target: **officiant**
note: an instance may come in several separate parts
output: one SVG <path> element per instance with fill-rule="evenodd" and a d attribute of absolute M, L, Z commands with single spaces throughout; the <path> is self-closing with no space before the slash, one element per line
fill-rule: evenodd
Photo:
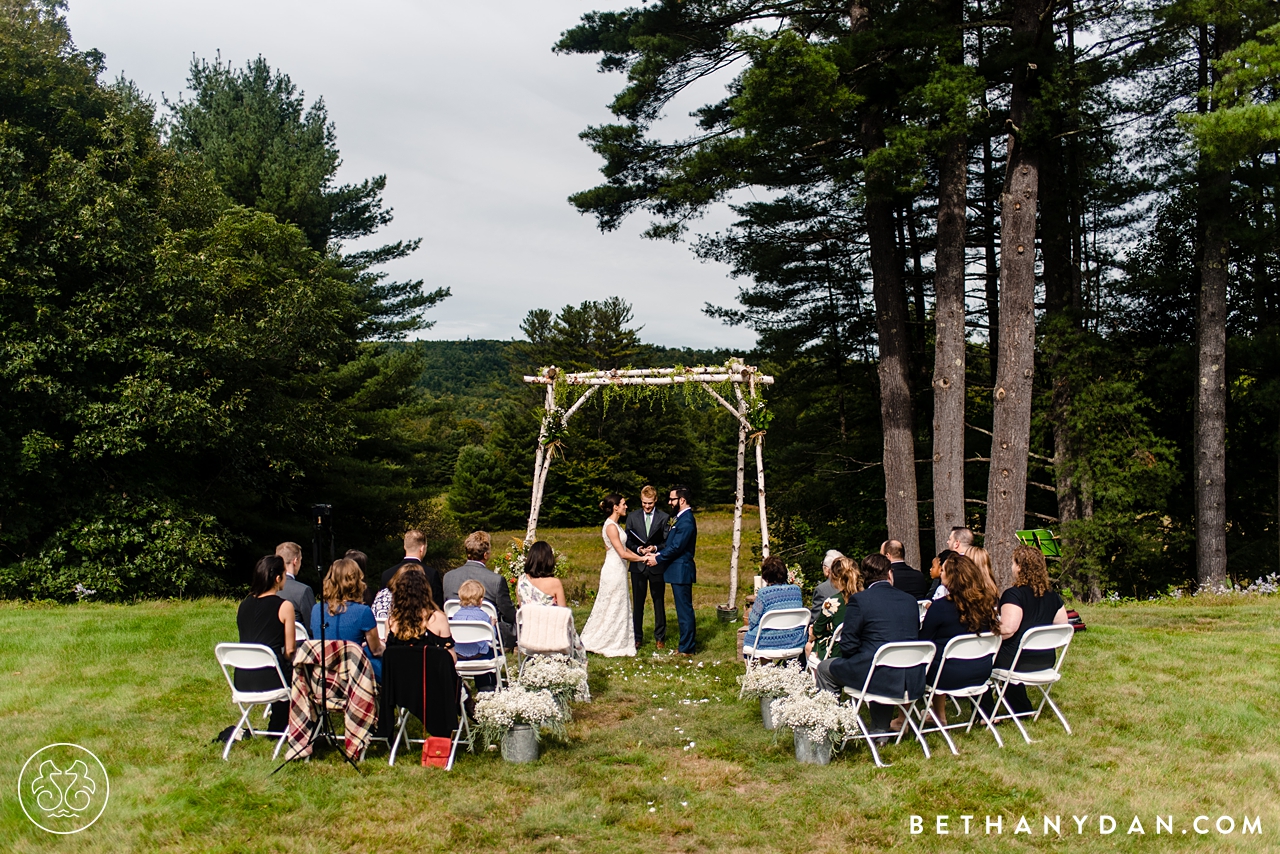
<path fill-rule="evenodd" d="M 629 566 L 632 584 L 634 635 L 636 646 L 642 646 L 646 590 L 651 596 L 654 608 L 654 638 L 657 649 L 665 649 L 666 623 L 664 567 L 648 565 L 644 562 L 631 562 Z M 641 490 L 641 506 L 627 516 L 625 528 L 627 548 L 636 553 L 645 555 L 659 551 L 665 543 L 671 520 L 667 513 L 657 508 L 657 491 L 649 484 Z"/>

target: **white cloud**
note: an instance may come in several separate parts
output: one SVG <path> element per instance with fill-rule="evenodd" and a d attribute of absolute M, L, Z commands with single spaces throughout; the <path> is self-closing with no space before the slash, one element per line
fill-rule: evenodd
<path fill-rule="evenodd" d="M 183 90 L 191 57 L 213 58 L 216 52 L 238 65 L 260 54 L 290 75 L 309 100 L 323 95 L 345 160 L 340 177 L 348 182 L 384 172 L 389 179 L 385 197 L 397 216 L 377 241 L 423 236 L 422 249 L 390 269 L 397 278 L 424 278 L 428 287 L 449 286 L 454 295 L 430 314 L 438 322 L 428 337 L 514 337 L 527 310 L 619 294 L 633 303 L 646 340 L 674 346 L 752 347 L 754 333 L 728 328 L 701 313 L 704 303 L 733 304 L 737 288 L 722 265 L 698 263 L 686 246 L 641 240 L 642 218 L 604 236 L 565 201 L 569 194 L 599 182 L 599 160 L 576 136 L 586 126 L 611 120 L 606 107 L 623 77 L 597 74 L 592 56 L 554 56 L 550 46 L 588 10 L 632 4 L 562 0 L 471 0 L 464 2 L 385 0 L 71 0 L 67 18 L 78 47 L 103 50 L 111 77 L 122 73 L 158 99 L 163 92 L 172 100 Z M 727 214 L 717 214 L 712 223 L 727 223 Z"/>

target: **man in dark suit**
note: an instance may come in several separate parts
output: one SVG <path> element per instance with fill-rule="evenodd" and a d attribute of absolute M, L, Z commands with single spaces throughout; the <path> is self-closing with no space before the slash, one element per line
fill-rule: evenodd
<path fill-rule="evenodd" d="M 637 648 L 643 643 L 643 625 L 646 591 L 651 594 L 654 608 L 654 637 L 656 649 L 665 649 L 666 622 L 665 601 L 665 585 L 662 568 L 649 566 L 645 561 L 636 561 L 629 564 L 632 585 L 634 637 Z M 669 515 L 656 507 L 657 491 L 647 484 L 641 491 L 641 507 L 633 511 L 627 516 L 625 528 L 627 549 L 641 555 L 659 551 L 667 539 Z"/>
<path fill-rule="evenodd" d="M 905 563 L 905 550 L 901 541 L 891 539 L 882 543 L 881 554 L 889 559 L 892 572 L 892 583 L 894 587 L 910 594 L 917 600 L 929 599 L 930 580 L 921 572 Z"/>
<path fill-rule="evenodd" d="M 882 554 L 871 554 L 862 561 L 861 572 L 866 588 L 848 599 L 839 648 L 839 656 L 826 659 L 817 667 L 816 680 L 819 688 L 839 695 L 844 686 L 862 689 L 876 651 L 885 643 L 918 640 L 919 612 L 916 600 L 909 594 L 894 587 L 891 582 L 890 561 Z M 925 667 L 917 667 L 909 671 L 900 669 L 878 669 L 869 687 L 872 693 L 900 697 L 906 692 L 911 696 L 919 696 L 925 689 Z M 888 732 L 893 707 L 869 703 L 872 731 Z"/>
<path fill-rule="evenodd" d="M 285 542 L 277 546 L 275 554 L 284 560 L 286 577 L 284 586 L 278 595 L 294 604 L 296 620 L 306 626 L 310 625 L 311 612 L 316 600 L 313 589 L 308 585 L 297 580 L 296 576 L 301 567 L 302 557 L 302 549 L 297 543 Z"/>
<path fill-rule="evenodd" d="M 491 551 L 491 538 L 487 532 L 477 531 L 470 534 L 463 543 L 468 560 L 461 566 L 446 573 L 443 580 L 444 593 L 440 604 L 449 599 L 456 599 L 460 588 L 465 581 L 472 580 L 478 581 L 484 588 L 484 599 L 494 606 L 498 614 L 498 630 L 505 648 L 512 648 L 515 644 L 515 608 L 510 597 L 509 584 L 499 573 L 490 570 L 487 566 Z"/>
<path fill-rule="evenodd" d="M 696 643 L 696 620 L 692 600 L 692 586 L 696 581 L 696 567 L 694 559 L 697 537 L 697 525 L 690 505 L 691 493 L 687 487 L 677 486 L 670 490 L 669 499 L 675 518 L 662 549 L 647 556 L 646 562 L 650 567 L 661 566 L 664 570 L 664 580 L 671 588 L 677 615 L 680 654 L 690 656 L 694 654 Z"/>
<path fill-rule="evenodd" d="M 386 587 L 399 569 L 406 564 L 415 564 L 423 568 L 437 606 L 443 606 L 444 598 L 442 575 L 436 568 L 423 564 L 427 544 L 425 535 L 420 530 L 410 530 L 404 535 L 403 544 L 405 557 L 382 573 L 379 586 L 373 593 Z M 368 604 L 372 603 L 372 597 L 368 597 Z"/>

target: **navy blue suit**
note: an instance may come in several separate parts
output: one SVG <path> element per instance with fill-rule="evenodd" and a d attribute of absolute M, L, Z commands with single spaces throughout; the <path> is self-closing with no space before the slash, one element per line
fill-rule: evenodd
<path fill-rule="evenodd" d="M 656 556 L 658 565 L 664 567 L 664 580 L 671 587 L 679 630 L 679 652 L 692 654 L 695 648 L 696 630 L 695 616 L 692 601 L 692 586 L 696 581 L 696 567 L 694 559 L 697 537 L 697 528 L 693 513 L 691 509 L 679 514 L 667 535 L 665 544 Z"/>
<path fill-rule="evenodd" d="M 882 645 L 892 642 L 918 640 L 920 626 L 918 604 L 913 596 L 892 586 L 887 581 L 875 583 L 851 597 L 847 603 L 838 656 L 823 662 L 819 669 L 828 668 L 831 679 L 838 684 L 861 690 L 875 654 Z M 920 697 L 925 689 L 925 668 L 921 666 L 910 670 L 883 668 L 876 671 L 869 687 L 871 693 L 894 697 Z M 890 707 L 872 704 L 870 711 L 874 730 L 887 730 Z"/>

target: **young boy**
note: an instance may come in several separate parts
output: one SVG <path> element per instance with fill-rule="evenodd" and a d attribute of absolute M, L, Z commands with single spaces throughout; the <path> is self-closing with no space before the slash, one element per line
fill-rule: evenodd
<path fill-rule="evenodd" d="M 458 597 L 461 607 L 451 616 L 451 621 L 468 621 L 487 622 L 496 627 L 496 620 L 481 608 L 484 592 L 483 584 L 475 580 L 467 580 L 459 586 Z M 456 643 L 455 652 L 459 660 L 491 659 L 496 655 L 489 641 L 471 643 Z M 496 678 L 491 674 L 481 674 L 476 677 L 476 690 L 492 690 L 496 685 Z"/>

